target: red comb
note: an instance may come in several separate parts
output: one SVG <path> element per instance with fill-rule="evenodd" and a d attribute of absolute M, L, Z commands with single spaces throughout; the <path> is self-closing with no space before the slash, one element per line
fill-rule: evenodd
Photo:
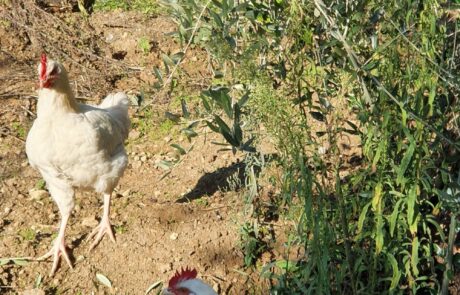
<path fill-rule="evenodd" d="M 197 275 L 197 273 L 196 269 L 189 269 L 188 267 L 184 269 L 182 268 L 181 272 L 176 271 L 176 274 L 170 279 L 169 284 L 169 288 L 175 288 L 175 285 L 176 287 L 178 283 L 191 279 L 195 279 Z"/>
<path fill-rule="evenodd" d="M 47 58 L 45 53 L 42 53 L 41 58 L 41 66 L 40 79 L 44 80 L 46 73 Z"/>

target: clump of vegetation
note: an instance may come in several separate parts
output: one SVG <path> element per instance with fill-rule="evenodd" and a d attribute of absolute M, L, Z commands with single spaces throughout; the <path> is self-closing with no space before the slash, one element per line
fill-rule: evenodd
<path fill-rule="evenodd" d="M 138 44 L 139 49 L 144 53 L 142 54 L 146 54 L 150 53 L 151 49 L 151 46 L 150 42 L 146 37 L 143 37 L 139 39 Z"/>
<path fill-rule="evenodd" d="M 158 15 L 160 11 L 160 6 L 157 1 L 147 0 L 120 0 L 122 1 L 116 0 L 96 0 L 93 7 L 94 11 L 110 11 L 118 9 L 139 11 L 147 15 Z"/>
<path fill-rule="evenodd" d="M 19 231 L 19 235 L 23 240 L 30 241 L 34 241 L 36 237 L 36 234 L 34 230 L 29 228 L 27 228 Z"/>
<path fill-rule="evenodd" d="M 458 269 L 454 262 L 453 249 L 458 229 L 460 186 L 460 132 L 458 116 L 459 76 L 460 63 L 456 57 L 460 51 L 457 39 L 458 21 L 450 2 L 424 1 L 320 1 L 255 1 L 203 1 L 169 1 L 172 13 L 179 25 L 177 35 L 186 49 L 191 44 L 204 47 L 210 54 L 214 73 L 220 85 L 213 85 L 201 95 L 205 111 L 201 119 L 214 131 L 220 133 L 230 149 L 246 153 L 248 161 L 255 160 L 257 143 L 266 140 L 267 133 L 258 132 L 261 125 L 275 141 L 283 176 L 276 184 L 281 190 L 279 204 L 286 204 L 279 211 L 297 222 L 289 246 L 301 247 L 304 254 L 293 259 L 274 262 L 264 268 L 264 275 L 276 281 L 272 291 L 278 294 L 392 294 L 396 292 L 439 294 L 447 294 L 450 280 Z M 245 255 L 249 266 L 259 256 L 258 237 L 245 225 L 241 235 L 246 242 Z M 254 170 L 247 169 L 249 203 L 256 206 L 259 188 L 254 178 Z M 358 140 L 355 157 L 346 154 L 346 137 Z M 253 220 L 259 219 L 258 210 L 253 210 Z M 169 66 L 179 65 L 170 58 Z"/>

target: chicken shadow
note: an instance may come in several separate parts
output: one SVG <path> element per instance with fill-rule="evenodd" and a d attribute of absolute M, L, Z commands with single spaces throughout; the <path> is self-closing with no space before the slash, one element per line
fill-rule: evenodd
<path fill-rule="evenodd" d="M 188 193 L 177 200 L 176 203 L 186 203 L 200 198 L 206 196 L 210 196 L 219 191 L 238 191 L 245 186 L 245 176 L 246 164 L 238 160 L 227 167 L 218 168 L 216 171 L 204 174 L 198 181 L 194 188 Z M 263 162 L 266 163 L 270 162 L 278 158 L 278 154 L 269 154 L 267 155 L 263 155 Z M 254 171 L 257 178 L 262 168 L 258 165 L 254 165 Z"/>

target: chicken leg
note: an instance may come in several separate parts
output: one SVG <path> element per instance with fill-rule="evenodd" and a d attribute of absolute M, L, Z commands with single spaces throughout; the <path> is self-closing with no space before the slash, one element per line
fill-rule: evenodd
<path fill-rule="evenodd" d="M 53 265 L 50 273 L 50 277 L 54 276 L 57 269 L 60 256 L 62 255 L 67 263 L 72 270 L 73 267 L 66 250 L 65 241 L 65 231 L 68 220 L 70 215 L 69 214 L 62 216 L 62 218 L 57 238 L 54 241 L 54 245 L 46 254 L 36 259 L 39 261 L 43 261 L 52 256 L 53 256 Z"/>
<path fill-rule="evenodd" d="M 93 242 L 90 247 L 90 251 L 100 242 L 105 234 L 108 234 L 112 242 L 115 242 L 115 238 L 113 233 L 109 219 L 110 207 L 111 194 L 104 194 L 103 216 L 99 224 L 92 232 L 89 236 L 90 239 L 96 236 L 95 240 Z"/>

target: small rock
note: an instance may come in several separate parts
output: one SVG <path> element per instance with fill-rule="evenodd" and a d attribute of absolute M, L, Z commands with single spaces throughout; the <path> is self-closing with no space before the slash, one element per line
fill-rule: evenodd
<path fill-rule="evenodd" d="M 39 201 L 45 197 L 46 197 L 50 194 L 45 190 L 36 189 L 33 189 L 29 190 L 29 195 L 33 201 Z"/>
<path fill-rule="evenodd" d="M 159 266 L 159 269 L 161 273 L 166 273 L 172 270 L 172 263 L 167 263 L 169 264 L 163 264 Z"/>
<path fill-rule="evenodd" d="M 140 138 L 141 134 L 138 130 L 132 130 L 129 134 L 129 138 L 133 140 L 135 140 L 139 138 Z"/>
<path fill-rule="evenodd" d="M 33 289 L 27 290 L 21 293 L 21 295 L 45 295 L 45 291 L 44 290 L 35 288 L 36 289 Z"/>
<path fill-rule="evenodd" d="M 82 224 L 84 226 L 90 227 L 94 227 L 98 225 L 98 221 L 96 220 L 94 216 L 91 216 L 83 218 L 81 225 Z"/>
<path fill-rule="evenodd" d="M 76 259 L 76 263 L 83 261 L 85 258 L 83 255 L 79 255 Z"/>
<path fill-rule="evenodd" d="M 12 210 L 11 208 L 7 207 L 5 207 L 4 212 L 6 215 L 10 213 Z"/>
<path fill-rule="evenodd" d="M 131 189 L 127 189 L 127 190 L 121 193 L 121 194 L 123 197 L 127 197 L 131 195 Z"/>
<path fill-rule="evenodd" d="M 142 162 L 138 161 L 135 161 L 132 165 L 133 168 L 136 169 L 140 168 L 142 166 Z"/>
<path fill-rule="evenodd" d="M 54 220 L 56 218 L 56 214 L 54 213 L 50 213 L 48 216 L 49 219 Z"/>
<path fill-rule="evenodd" d="M 168 143 L 173 139 L 169 136 L 166 136 L 164 139 L 165 142 Z"/>
<path fill-rule="evenodd" d="M 157 198 L 160 196 L 161 192 L 157 190 L 157 191 L 154 192 L 154 196 Z"/>
<path fill-rule="evenodd" d="M 172 240 L 177 240 L 178 236 L 178 233 L 172 233 L 169 238 Z"/>
<path fill-rule="evenodd" d="M 141 156 L 140 161 L 142 162 L 146 162 L 147 160 L 147 156 L 143 155 L 145 156 Z"/>
<path fill-rule="evenodd" d="M 6 186 L 11 187 L 16 186 L 16 183 L 17 185 L 16 179 L 12 178 L 10 178 L 6 180 L 5 181 Z"/>

